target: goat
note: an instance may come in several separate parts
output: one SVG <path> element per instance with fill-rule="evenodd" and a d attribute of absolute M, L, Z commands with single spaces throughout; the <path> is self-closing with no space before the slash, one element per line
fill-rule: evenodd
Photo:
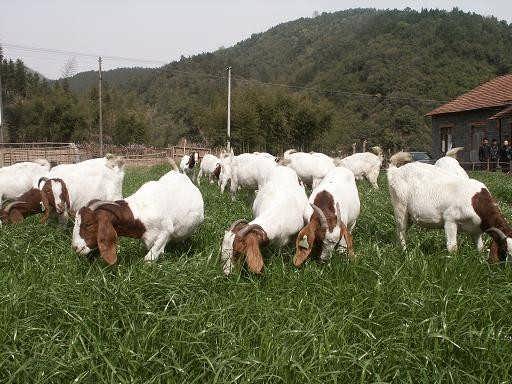
<path fill-rule="evenodd" d="M 392 156 L 387 174 L 390 193 L 394 210 L 399 241 L 404 249 L 406 248 L 405 234 L 409 220 L 423 227 L 432 228 L 444 227 L 448 252 L 453 252 L 457 250 L 457 233 L 458 229 L 465 231 L 473 235 L 478 250 L 483 251 L 482 233 L 488 233 L 493 239 L 489 262 L 496 262 L 500 260 L 512 260 L 512 229 L 506 221 L 497 204 L 484 184 L 476 180 L 457 176 L 437 166 L 418 162 L 411 163 L 399 166 L 412 160 L 411 154 L 402 152 Z"/>
<path fill-rule="evenodd" d="M 96 199 L 110 201 L 122 199 L 122 185 L 124 177 L 124 158 L 112 155 L 105 156 L 107 157 L 88 160 L 74 164 L 65 164 L 59 165 L 51 169 L 47 176 L 48 180 L 53 178 L 54 182 L 50 182 L 49 188 L 53 191 L 53 200 L 56 204 L 56 211 L 60 218 L 61 222 L 66 222 L 70 212 L 77 212 L 81 207 L 85 206 L 92 200 Z M 67 191 L 66 209 L 62 211 L 58 208 L 62 206 L 62 199 L 65 199 L 64 191 Z"/>
<path fill-rule="evenodd" d="M 252 221 L 240 220 L 235 221 L 225 233 L 222 244 L 221 257 L 223 272 L 227 275 L 231 273 L 236 262 L 242 259 L 244 254 L 250 271 L 257 274 L 261 274 L 264 265 L 260 247 L 272 242 L 280 246 L 287 244 L 290 240 L 304 225 L 307 219 L 306 211 L 309 206 L 304 187 L 300 185 L 296 173 L 290 168 L 279 166 L 272 170 L 268 180 L 262 188 L 258 190 L 252 209 L 255 217 Z"/>
<path fill-rule="evenodd" d="M 221 160 L 220 183 L 221 192 L 223 194 L 228 181 L 230 181 L 230 192 L 232 200 L 234 200 L 236 192 L 240 187 L 260 188 L 266 181 L 272 171 L 277 167 L 277 163 L 273 159 L 268 156 L 257 153 L 245 153 L 234 157 L 232 153 Z"/>
<path fill-rule="evenodd" d="M 375 189 L 379 188 L 377 182 L 383 160 L 383 156 L 382 149 L 377 146 L 372 148 L 373 153 L 370 152 L 358 153 L 348 156 L 340 160 L 336 161 L 336 165 L 342 166 L 350 170 L 354 173 L 356 180 L 360 180 L 364 178 L 371 183 L 371 184 Z"/>
<path fill-rule="evenodd" d="M 456 158 L 459 151 L 463 150 L 463 147 L 458 147 L 452 149 L 448 151 L 444 157 L 442 157 L 436 161 L 435 165 L 455 175 L 468 179 L 469 177 L 466 171 L 462 168 L 460 164 Z"/>
<path fill-rule="evenodd" d="M 188 175 L 192 174 L 194 168 L 196 163 L 198 162 L 198 153 L 195 152 L 190 155 L 184 155 L 181 160 L 180 163 L 180 171 Z"/>
<path fill-rule="evenodd" d="M 312 209 L 308 224 L 299 232 L 296 242 L 296 253 L 293 261 L 295 266 L 299 267 L 310 257 L 311 253 L 320 252 L 320 260 L 327 261 L 330 257 L 331 252 L 340 245 L 347 250 L 350 258 L 354 259 L 352 232 L 360 212 L 360 201 L 354 175 L 351 171 L 342 167 L 336 167 L 331 170 L 313 191 L 309 199 L 310 204 Z"/>
<path fill-rule="evenodd" d="M 39 179 L 47 174 L 50 169 L 50 163 L 46 160 L 42 159 L 31 162 L 23 162 L 14 164 L 6 167 L 0 168 L 0 205 L 4 199 L 14 199 L 31 189 Z"/>
<path fill-rule="evenodd" d="M 314 152 L 307 153 L 303 152 L 297 152 L 293 149 L 285 150 L 283 157 L 279 162 L 280 165 L 288 166 L 296 172 L 301 181 L 315 188 L 321 180 L 328 172 L 336 166 L 335 160 L 325 154 Z"/>
<path fill-rule="evenodd" d="M 55 213 L 58 217 L 60 224 L 66 224 L 69 215 L 73 216 L 68 190 L 66 184 L 62 179 L 58 178 L 47 179 L 42 177 L 38 183 L 39 188 L 42 182 L 44 183 L 41 189 L 41 202 L 44 213 L 40 223 L 46 223 L 51 214 Z"/>
<path fill-rule="evenodd" d="M 19 196 L 13 201 L 6 204 L 0 211 L 0 223 L 14 223 L 16 224 L 21 222 L 29 215 L 41 213 L 43 209 L 42 206 L 42 191 L 36 188 L 31 188 L 31 189 Z"/>
<path fill-rule="evenodd" d="M 165 245 L 171 240 L 179 240 L 189 237 L 197 227 L 204 219 L 204 205 L 202 195 L 198 189 L 186 175 L 180 173 L 174 161 L 170 160 L 173 170 L 164 175 L 157 181 L 149 181 L 144 184 L 133 194 L 123 200 L 111 201 L 94 200 L 78 211 L 75 218 L 75 224 L 73 230 L 72 247 L 78 254 L 85 255 L 90 253 L 92 249 L 98 248 L 101 256 L 110 266 L 117 262 L 117 252 L 116 245 L 118 236 L 124 236 L 142 239 L 149 250 L 144 259 L 146 261 L 155 261 L 164 251 Z"/>
<path fill-rule="evenodd" d="M 214 177 L 218 179 L 220 174 L 220 160 L 217 156 L 210 154 L 206 154 L 203 158 L 201 162 L 199 171 L 196 180 L 197 184 L 200 185 L 200 181 L 202 176 L 208 176 L 211 184 Z"/>

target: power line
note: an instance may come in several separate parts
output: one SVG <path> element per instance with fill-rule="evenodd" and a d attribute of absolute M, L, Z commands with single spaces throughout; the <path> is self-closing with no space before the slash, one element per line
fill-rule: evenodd
<path fill-rule="evenodd" d="M 83 57 L 96 60 L 100 55 L 103 60 L 121 61 L 134 63 L 157 64 L 167 68 L 159 68 L 163 71 L 171 73 L 178 73 L 204 77 L 212 79 L 226 79 L 226 76 L 220 72 L 218 74 L 196 71 L 192 71 L 170 68 L 168 67 L 171 63 L 165 61 L 159 60 L 118 56 L 110 56 L 66 50 L 27 46 L 15 44 L 1 43 L 5 47 L 21 50 L 26 52 L 35 53 L 41 53 L 47 55 L 62 55 Z M 240 82 L 250 83 L 261 86 L 281 87 L 298 91 L 300 90 L 313 92 L 325 95 L 339 95 L 387 100 L 408 101 L 414 101 L 429 104 L 439 104 L 446 103 L 446 100 L 429 99 L 415 96 L 405 97 L 357 92 L 344 90 L 332 89 L 324 89 L 311 86 L 288 84 L 284 83 L 266 82 L 255 79 L 232 75 L 232 78 Z"/>

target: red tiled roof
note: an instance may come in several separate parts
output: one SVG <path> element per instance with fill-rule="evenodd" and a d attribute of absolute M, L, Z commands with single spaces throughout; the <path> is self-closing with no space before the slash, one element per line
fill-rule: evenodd
<path fill-rule="evenodd" d="M 441 106 L 428 113 L 427 116 L 433 116 L 441 114 L 459 112 L 494 107 L 498 107 L 508 105 L 512 103 L 512 74 L 501 76 L 496 78 L 479 86 L 472 90 Z"/>

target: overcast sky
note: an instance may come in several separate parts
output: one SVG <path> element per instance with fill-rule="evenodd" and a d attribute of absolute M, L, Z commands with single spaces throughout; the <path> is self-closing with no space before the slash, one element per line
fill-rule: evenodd
<path fill-rule="evenodd" d="M 73 56 L 68 54 L 44 53 L 13 47 L 11 45 L 54 49 L 103 55 L 146 59 L 169 62 L 180 57 L 213 50 L 223 46 L 228 47 L 254 33 L 264 31 L 277 24 L 302 17 L 310 17 L 314 11 L 332 11 L 358 7 L 393 8 L 436 8 L 451 9 L 456 6 L 464 10 L 497 17 L 512 22 L 512 0 L 462 0 L 458 1 L 438 0 L 417 1 L 381 0 L 349 0 L 345 1 L 323 0 L 242 0 L 238 1 L 220 0 L 89 0 L 0 0 L 0 41 L 7 56 L 14 58 L 21 57 L 28 66 L 51 78 L 60 77 L 65 65 Z M 96 68 L 95 58 L 76 56 L 73 71 L 77 72 Z M 105 68 L 121 66 L 156 66 L 160 64 L 131 61 L 105 60 Z"/>

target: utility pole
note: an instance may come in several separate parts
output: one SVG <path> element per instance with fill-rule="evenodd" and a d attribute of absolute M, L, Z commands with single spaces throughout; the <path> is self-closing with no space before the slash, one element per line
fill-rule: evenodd
<path fill-rule="evenodd" d="M 227 111 L 227 147 L 228 153 L 231 149 L 230 139 L 231 111 L 231 67 L 227 67 L 228 75 L 228 90 Z"/>
<path fill-rule="evenodd" d="M 99 69 L 99 86 L 98 90 L 99 94 L 99 131 L 100 131 L 99 135 L 100 143 L 100 156 L 103 157 L 103 134 L 102 113 L 102 69 L 101 64 L 102 66 L 102 60 L 101 55 L 98 59 Z"/>

